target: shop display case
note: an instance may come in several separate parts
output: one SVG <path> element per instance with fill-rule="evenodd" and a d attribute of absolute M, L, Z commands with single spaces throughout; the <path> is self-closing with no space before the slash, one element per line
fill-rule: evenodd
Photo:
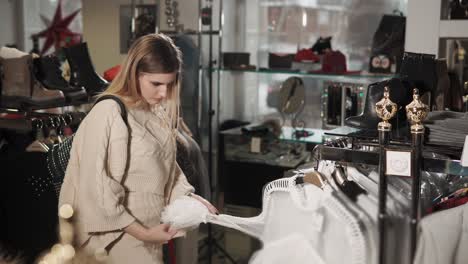
<path fill-rule="evenodd" d="M 374 74 L 367 72 L 372 37 L 383 14 L 391 13 L 393 9 L 404 9 L 404 1 L 386 1 L 386 3 L 370 4 L 363 8 L 358 5 L 360 1 L 280 1 L 265 0 L 241 1 L 224 1 L 222 9 L 230 11 L 222 13 L 222 31 L 220 43 L 216 43 L 220 49 L 218 53 L 221 60 L 224 52 L 249 53 L 249 63 L 235 68 L 224 68 L 222 59 L 213 70 L 216 77 L 214 80 L 216 93 L 217 119 L 219 125 L 227 120 L 234 119 L 252 122 L 260 122 L 273 118 L 279 119 L 286 125 L 291 125 L 290 120 L 282 120 L 282 116 L 278 113 L 277 96 L 282 83 L 289 77 L 294 76 L 301 78 L 306 88 L 305 107 L 299 117 L 308 128 L 326 129 L 342 125 L 344 118 L 352 114 L 359 114 L 368 84 L 391 78 L 394 74 Z M 341 51 L 346 57 L 345 71 L 338 74 L 321 70 L 321 64 L 283 68 L 290 65 L 285 62 L 288 56 L 283 56 L 281 62 L 274 56 L 276 65 L 272 61 L 272 54 L 295 54 L 299 50 L 311 48 L 319 38 L 331 36 L 331 49 Z M 344 89 L 341 93 L 328 93 L 328 87 L 331 82 Z M 327 116 L 330 112 L 337 112 L 332 119 L 339 118 L 330 122 Z M 351 102 L 357 105 L 346 107 Z M 347 108 L 356 109 L 350 112 Z M 339 103 L 331 106 L 331 102 Z M 336 94 L 336 98 L 329 97 Z"/>
<path fill-rule="evenodd" d="M 267 183 L 271 181 L 282 177 L 286 171 L 295 169 L 299 166 L 311 160 L 310 152 L 317 144 L 321 144 L 327 138 L 334 138 L 334 136 L 326 136 L 321 129 L 306 129 L 308 136 L 299 138 L 295 136 L 295 130 L 290 127 L 283 127 L 279 137 L 263 136 L 254 136 L 244 132 L 250 126 L 244 126 L 227 130 L 220 133 L 220 155 L 218 164 L 220 179 L 220 191 L 224 193 L 224 199 L 225 203 L 258 208 L 261 208 L 261 200 L 262 194 L 259 190 Z"/>
<path fill-rule="evenodd" d="M 386 74 L 376 74 L 367 72 L 370 55 L 370 45 L 382 15 L 392 13 L 394 9 L 405 11 L 406 1 L 395 0 L 376 3 L 363 3 L 357 0 L 350 1 L 270 0 L 249 0 L 227 1 L 213 1 L 213 10 L 221 9 L 218 15 L 215 11 L 212 26 L 220 34 L 202 39 L 203 47 L 210 47 L 211 57 L 207 51 L 201 56 L 204 62 L 214 62 L 210 67 L 204 64 L 202 69 L 204 86 L 203 98 L 209 98 L 209 83 L 212 89 L 214 121 L 212 132 L 220 138 L 212 144 L 217 156 L 217 178 L 222 186 L 229 186 L 230 190 L 223 190 L 226 203 L 258 207 L 260 203 L 260 190 L 264 183 L 282 176 L 284 171 L 294 168 L 307 161 L 308 146 L 322 143 L 323 137 L 313 143 L 276 140 L 276 149 L 261 153 L 251 153 L 250 148 L 251 140 L 243 138 L 240 132 L 234 135 L 229 132 L 218 130 L 228 122 L 234 120 L 259 124 L 267 120 L 276 119 L 285 130 L 292 127 L 291 119 L 278 112 L 279 92 L 284 81 L 293 76 L 301 79 L 305 88 L 305 106 L 297 117 L 303 127 L 314 130 L 316 135 L 322 135 L 329 130 L 343 125 L 344 118 L 361 113 L 368 84 L 391 78 L 396 73 Z M 299 50 L 310 49 L 319 38 L 331 37 L 331 49 L 344 53 L 346 60 L 344 70 L 338 73 L 322 71 L 321 63 L 313 65 L 306 63 L 300 65 L 294 64 L 290 61 Z M 304 151 L 304 156 L 297 156 L 289 160 L 284 149 L 294 149 Z M 238 193 L 239 188 L 245 189 L 245 193 L 258 194 L 256 198 Z M 207 113 L 210 107 L 205 99 L 202 112 Z M 207 123 L 208 115 L 200 119 L 202 124 Z M 249 182 L 248 187 L 240 186 L 244 180 Z M 249 193 L 245 188 L 252 188 Z M 228 58 L 228 63 L 222 60 Z M 277 150 L 283 153 L 278 155 Z"/>

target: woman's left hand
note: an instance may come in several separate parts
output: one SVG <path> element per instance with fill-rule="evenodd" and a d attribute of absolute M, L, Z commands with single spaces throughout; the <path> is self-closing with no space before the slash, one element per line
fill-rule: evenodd
<path fill-rule="evenodd" d="M 199 201 L 208 208 L 209 212 L 213 214 L 219 214 L 219 213 L 216 207 L 214 206 L 208 201 L 202 197 L 193 193 L 191 193 L 190 196 L 191 197 Z"/>

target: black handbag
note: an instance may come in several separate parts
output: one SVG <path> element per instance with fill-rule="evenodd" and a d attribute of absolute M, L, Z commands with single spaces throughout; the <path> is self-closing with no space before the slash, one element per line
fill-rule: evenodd
<path fill-rule="evenodd" d="M 391 14 L 393 15 L 384 14 L 373 37 L 371 51 L 371 61 L 369 69 L 370 72 L 391 72 L 389 69 L 394 66 L 395 72 L 399 71 L 404 50 L 405 37 L 406 19 L 400 11 L 399 15 Z M 375 65 L 375 57 L 386 57 L 390 63 L 390 67 L 386 67 L 386 65 Z M 372 63 L 374 60 L 374 66 Z"/>
<path fill-rule="evenodd" d="M 47 165 L 57 196 L 59 196 L 62 183 L 64 179 L 66 170 L 70 157 L 70 153 L 72 146 L 74 134 L 63 141 L 62 143 L 56 144 L 52 147 L 50 149 L 47 154 Z M 101 101 L 110 99 L 115 101 L 118 103 L 121 110 L 121 115 L 123 120 L 128 127 L 127 111 L 125 105 L 118 97 L 111 95 L 105 95 L 98 98 L 93 106 L 93 107 Z"/>

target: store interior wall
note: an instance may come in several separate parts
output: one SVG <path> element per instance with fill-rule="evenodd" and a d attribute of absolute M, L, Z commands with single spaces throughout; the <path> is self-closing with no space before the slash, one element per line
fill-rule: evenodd
<path fill-rule="evenodd" d="M 56 12 L 58 0 L 17 0 L 17 11 L 20 12 L 19 20 L 21 20 L 22 25 L 19 32 L 20 42 L 20 46 L 23 51 L 30 52 L 33 48 L 33 42 L 31 36 L 40 32 L 46 28 L 46 24 L 51 23 Z M 61 4 L 62 19 L 70 14 L 82 8 L 82 1 L 62 1 Z M 68 29 L 73 32 L 82 32 L 82 13 L 78 12 L 77 14 L 68 26 Z M 39 39 L 39 47 L 43 47 L 43 46 L 47 38 L 43 37 Z M 54 45 L 45 53 L 47 54 L 55 51 Z"/>
<path fill-rule="evenodd" d="M 98 1 L 92 0 L 82 0 L 83 4 L 82 14 L 83 16 L 83 38 L 88 44 L 91 56 L 97 72 L 101 74 L 106 70 L 116 65 L 121 63 L 126 54 L 120 54 L 119 39 L 119 11 L 120 5 L 131 5 L 131 0 L 102 0 Z M 198 12 L 194 12 L 198 7 L 198 1 L 179 1 L 179 22 L 184 24 L 185 28 L 190 28 L 197 29 L 198 25 Z M 159 24 L 161 30 L 170 30 L 167 26 L 166 19 L 164 12 L 165 6 L 165 1 L 134 1 L 138 4 L 154 4 L 159 2 Z"/>
<path fill-rule="evenodd" d="M 440 10 L 437 5 L 429 4 L 425 4 L 425 0 L 412 0 L 408 2 L 408 9 L 412 15 L 407 18 L 407 22 L 405 42 L 405 51 L 430 54 L 438 54 L 439 22 Z M 430 0 L 433 1 L 441 1 L 439 0 Z M 424 8 L 420 7 L 424 6 Z"/>
<path fill-rule="evenodd" d="M 16 22 L 17 1 L 13 0 L 0 0 L 0 45 L 3 46 L 18 43 L 18 26 Z"/>

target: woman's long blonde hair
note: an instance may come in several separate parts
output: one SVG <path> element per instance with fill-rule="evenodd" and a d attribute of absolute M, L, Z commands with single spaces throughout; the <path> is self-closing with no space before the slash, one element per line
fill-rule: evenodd
<path fill-rule="evenodd" d="M 120 97 L 128 107 L 140 107 L 149 111 L 150 106 L 144 99 L 141 94 L 138 78 L 141 73 L 171 73 L 176 72 L 177 76 L 175 82 L 168 88 L 166 102 L 166 109 L 171 121 L 172 128 L 176 129 L 178 125 L 180 100 L 180 79 L 182 64 L 182 55 L 180 51 L 168 36 L 161 34 L 149 34 L 139 38 L 132 44 L 119 72 L 110 85 L 102 95 L 114 95 Z"/>

